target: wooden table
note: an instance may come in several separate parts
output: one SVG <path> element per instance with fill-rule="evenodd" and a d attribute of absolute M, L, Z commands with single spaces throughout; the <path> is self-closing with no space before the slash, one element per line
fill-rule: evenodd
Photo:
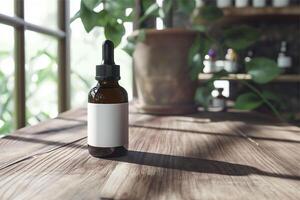
<path fill-rule="evenodd" d="M 13 199 L 101 199 L 164 199 L 168 200 L 179 199 L 252 199 L 258 200 L 265 199 L 300 199 L 300 128 L 286 124 L 279 123 L 263 115 L 252 113 L 201 113 L 185 116 L 154 116 L 136 113 L 130 113 L 130 138 L 129 153 L 125 158 L 99 159 L 89 156 L 86 147 L 86 109 L 78 109 L 62 114 L 58 118 L 41 123 L 36 126 L 21 129 L 0 140 L 0 200 Z"/>

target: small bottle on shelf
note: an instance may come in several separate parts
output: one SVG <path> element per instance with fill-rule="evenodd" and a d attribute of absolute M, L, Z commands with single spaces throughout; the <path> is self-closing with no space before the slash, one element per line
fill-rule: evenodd
<path fill-rule="evenodd" d="M 253 57 L 254 53 L 253 55 L 253 51 L 249 50 L 247 53 L 247 55 L 244 59 L 245 64 L 246 63 L 250 62 Z"/>
<path fill-rule="evenodd" d="M 290 4 L 289 0 L 273 0 L 272 3 L 273 7 L 284 7 L 289 6 L 289 2 Z"/>
<path fill-rule="evenodd" d="M 222 88 L 216 88 L 216 90 L 212 91 L 214 92 L 212 93 L 217 95 L 213 95 L 214 97 L 212 100 L 212 107 L 213 107 L 215 111 L 223 112 L 227 110 L 226 99 L 226 97 L 222 94 L 224 89 Z"/>
<path fill-rule="evenodd" d="M 237 53 L 232 49 L 228 49 L 226 55 L 225 54 L 224 68 L 227 72 L 232 73 L 236 73 L 238 70 L 237 57 L 238 59 Z"/>
<path fill-rule="evenodd" d="M 216 3 L 218 8 L 223 8 L 232 6 L 232 0 L 217 0 L 217 2 Z"/>
<path fill-rule="evenodd" d="M 235 7 L 241 7 L 239 8 L 243 7 L 247 7 L 249 3 L 249 0 L 235 0 Z"/>
<path fill-rule="evenodd" d="M 206 73 L 212 73 L 216 72 L 216 61 L 217 55 L 216 50 L 212 49 L 209 50 L 207 55 L 205 55 L 205 59 L 203 63 L 204 65 L 204 67 L 203 72 Z"/>
<path fill-rule="evenodd" d="M 266 0 L 253 0 L 253 4 L 252 2 L 253 7 L 261 8 L 266 6 Z"/>
<path fill-rule="evenodd" d="M 282 69 L 285 73 L 288 73 L 290 71 L 292 64 L 292 59 L 291 57 L 287 55 L 287 43 L 286 41 L 282 41 L 281 44 L 280 51 L 278 55 L 277 62 L 278 67 Z"/>

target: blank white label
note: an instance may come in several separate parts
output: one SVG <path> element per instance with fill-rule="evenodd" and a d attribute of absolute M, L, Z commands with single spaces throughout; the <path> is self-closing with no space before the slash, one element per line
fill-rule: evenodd
<path fill-rule="evenodd" d="M 112 104 L 102 104 L 88 103 L 88 145 L 96 147 L 109 147 L 128 146 L 128 103 Z"/>

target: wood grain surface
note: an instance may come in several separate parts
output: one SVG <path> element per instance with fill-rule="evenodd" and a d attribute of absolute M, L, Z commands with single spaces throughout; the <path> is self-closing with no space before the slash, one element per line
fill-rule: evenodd
<path fill-rule="evenodd" d="M 257 200 L 264 199 L 300 199 L 300 128 L 286 124 L 280 123 L 263 115 L 255 113 L 241 113 L 237 112 L 219 113 L 209 113 L 201 112 L 196 114 L 184 116 L 155 116 L 137 113 L 133 109 L 130 115 L 130 139 L 128 156 L 106 159 L 98 159 L 90 156 L 87 151 L 86 144 L 86 109 L 78 109 L 64 113 L 57 118 L 41 123 L 36 126 L 21 129 L 10 135 L 0 139 L 0 199 L 122 199 L 253 199 Z"/>

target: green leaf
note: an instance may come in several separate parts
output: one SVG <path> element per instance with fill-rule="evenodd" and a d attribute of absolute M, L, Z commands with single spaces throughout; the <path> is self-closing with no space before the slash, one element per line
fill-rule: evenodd
<path fill-rule="evenodd" d="M 195 100 L 196 102 L 201 104 L 205 109 L 207 109 L 210 101 L 212 98 L 212 97 L 211 93 L 213 89 L 212 88 L 210 84 L 202 87 L 197 88 L 195 96 Z"/>
<path fill-rule="evenodd" d="M 115 24 L 116 19 L 117 20 L 122 20 L 122 22 L 128 22 L 132 21 L 133 17 L 133 11 L 130 13 L 126 15 L 126 9 L 129 8 L 133 9 L 135 6 L 135 1 L 133 0 L 124 0 L 120 1 L 112 0 L 81 0 L 81 4 L 80 11 L 79 11 L 72 17 L 70 21 L 72 22 L 78 18 L 80 17 L 86 32 L 90 32 L 95 26 L 106 27 L 109 22 L 110 25 Z M 103 3 L 104 7 L 100 12 L 94 12 L 95 6 L 96 8 L 99 4 Z"/>
<path fill-rule="evenodd" d="M 203 60 L 202 56 L 204 56 L 200 53 L 201 45 L 200 40 L 200 36 L 198 36 L 195 40 L 192 46 L 189 51 L 188 58 L 188 65 L 190 68 L 190 75 L 192 80 L 197 80 L 199 74 L 203 69 L 204 65 L 203 64 Z"/>
<path fill-rule="evenodd" d="M 208 6 L 204 6 L 200 8 L 200 12 L 199 13 L 201 18 L 208 21 L 214 21 L 220 19 L 222 16 L 223 18 L 223 11 L 217 7 L 212 5 L 206 5 Z"/>
<path fill-rule="evenodd" d="M 134 11 L 133 10 L 129 13 L 131 14 L 126 15 L 126 12 L 124 16 L 120 18 L 122 21 L 127 22 L 132 22 L 134 17 Z"/>
<path fill-rule="evenodd" d="M 204 25 L 194 25 L 193 24 L 192 29 L 199 32 L 204 33 L 208 30 L 208 27 Z"/>
<path fill-rule="evenodd" d="M 263 104 L 263 103 L 262 99 L 255 94 L 251 92 L 249 92 L 241 95 L 236 99 L 235 106 L 236 109 L 245 110 L 252 110 L 256 108 L 257 108 Z"/>
<path fill-rule="evenodd" d="M 129 42 L 127 42 L 125 46 L 124 45 L 123 49 L 129 56 L 133 56 L 133 54 L 135 50 L 136 44 Z"/>
<path fill-rule="evenodd" d="M 275 61 L 272 60 L 267 58 L 259 57 L 261 58 L 253 58 L 250 62 L 246 63 L 246 70 L 251 76 L 253 81 L 260 84 L 264 84 L 269 82 L 271 81 L 278 76 L 281 72 L 281 71 L 278 67 Z"/>
<path fill-rule="evenodd" d="M 280 102 L 281 100 L 281 98 L 279 96 L 272 92 L 267 90 L 265 90 L 261 92 L 261 95 L 267 99 L 270 100 L 277 102 Z"/>
<path fill-rule="evenodd" d="M 158 15 L 159 7 L 157 3 L 152 4 L 149 8 L 148 6 L 148 8 L 145 12 L 143 16 L 140 18 L 139 23 L 141 23 L 151 16 L 156 16 Z"/>
<path fill-rule="evenodd" d="M 107 10 L 103 10 L 99 12 L 96 17 L 97 17 L 97 20 L 95 22 L 96 24 L 95 25 L 104 27 L 111 20 L 111 16 L 110 16 L 108 11 Z"/>
<path fill-rule="evenodd" d="M 123 10 L 127 8 L 134 8 L 135 6 L 135 0 L 117 0 L 119 1 L 113 0 L 106 0 L 105 3 L 106 8 L 111 11 L 116 10 Z M 142 0 L 144 1 L 146 0 Z"/>
<path fill-rule="evenodd" d="M 0 110 L 0 119 L 2 118 L 4 113 L 9 111 L 9 105 L 11 102 L 13 98 L 13 96 L 12 92 L 6 91 L 7 94 L 8 92 L 8 96 L 6 100 L 3 104 Z"/>
<path fill-rule="evenodd" d="M 189 49 L 188 60 L 188 64 L 191 68 L 193 65 L 194 60 L 193 62 L 193 60 L 196 54 L 198 54 L 200 50 L 200 36 L 198 36 L 193 43 L 192 47 Z"/>
<path fill-rule="evenodd" d="M 135 43 L 139 42 L 143 42 L 146 38 L 146 31 L 144 29 L 140 29 L 138 33 L 138 35 L 135 41 L 137 42 Z"/>
<path fill-rule="evenodd" d="M 127 37 L 127 43 L 123 49 L 128 55 L 132 56 L 135 50 L 136 46 L 136 45 L 138 42 L 142 42 L 144 41 L 146 37 L 146 33 L 144 29 L 142 29 L 138 31 L 138 35 L 136 36 L 131 36 Z"/>
<path fill-rule="evenodd" d="M 110 40 L 114 43 L 115 47 L 119 45 L 123 36 L 125 32 L 125 29 L 123 24 L 120 24 L 116 22 L 112 24 L 108 23 L 105 27 L 104 33 L 106 38 L 106 39 Z"/>
<path fill-rule="evenodd" d="M 55 81 L 56 79 L 55 75 L 51 67 L 51 63 L 47 68 L 42 69 L 38 71 L 37 70 L 38 79 L 36 84 L 39 85 L 43 82 L 47 80 L 51 80 Z"/>
<path fill-rule="evenodd" d="M 200 53 L 196 53 L 198 54 L 194 55 L 193 59 L 192 59 L 190 75 L 192 80 L 197 80 L 198 78 L 199 73 L 202 71 L 204 66 L 202 61 L 203 59 L 202 60 L 201 55 Z"/>
<path fill-rule="evenodd" d="M 40 56 L 44 54 L 45 55 L 53 62 L 55 62 L 56 59 L 57 61 L 57 56 L 52 54 L 48 51 L 46 49 L 39 51 L 43 54 L 38 55 Z"/>
<path fill-rule="evenodd" d="M 9 133 L 12 129 L 12 123 L 7 122 L 6 121 L 2 127 L 0 127 L 0 136 L 3 135 L 8 135 Z"/>
<path fill-rule="evenodd" d="M 0 58 L 4 57 L 4 58 L 9 56 L 10 54 L 10 52 L 8 51 L 0 51 Z"/>
<path fill-rule="evenodd" d="M 138 34 L 136 35 L 131 35 L 127 37 L 127 41 L 133 43 L 142 42 L 144 41 L 146 37 L 146 33 L 144 29 L 140 29 L 139 31 L 138 29 Z"/>
<path fill-rule="evenodd" d="M 1 70 L 0 72 L 0 80 L 5 79 L 6 76 L 5 75 Z"/>
<path fill-rule="evenodd" d="M 74 16 L 70 18 L 70 23 L 74 22 L 76 19 L 80 18 L 80 9 L 79 12 L 78 10 Z"/>
<path fill-rule="evenodd" d="M 99 5 L 102 1 L 103 0 L 82 0 L 82 2 L 85 6 L 87 8 L 92 11 L 93 11 L 93 9 Z"/>
<path fill-rule="evenodd" d="M 83 24 L 86 31 L 89 32 L 96 26 L 100 26 L 103 27 L 107 25 L 112 18 L 107 10 L 102 10 L 98 13 L 88 9 L 85 5 L 86 4 L 81 3 L 80 16 Z"/>
<path fill-rule="evenodd" d="M 227 47 L 232 48 L 236 50 L 242 50 L 246 48 L 247 48 L 253 44 L 259 39 L 260 33 L 255 29 L 251 27 L 244 25 L 240 25 L 242 26 L 235 26 L 232 28 L 228 29 L 224 31 L 224 42 Z"/>
<path fill-rule="evenodd" d="M 75 21 L 76 19 L 80 18 L 80 11 L 79 9 L 73 17 L 71 17 L 70 22 L 71 23 Z"/>
<path fill-rule="evenodd" d="M 136 41 L 137 36 L 135 35 L 129 35 L 127 38 L 127 42 L 133 43 L 137 42 Z"/>
<path fill-rule="evenodd" d="M 200 37 L 200 52 L 203 58 L 204 58 L 205 54 L 206 55 L 213 44 L 214 43 L 213 39 L 209 36 L 205 35 L 202 35 L 201 39 Z"/>
<path fill-rule="evenodd" d="M 191 69 L 190 68 L 190 73 L 192 80 L 196 80 L 198 78 L 198 74 L 202 72 L 204 67 L 203 61 L 205 56 L 212 44 L 212 40 L 208 37 L 204 35 L 199 35 L 195 40 L 190 50 L 189 49 L 188 60 L 188 65 Z"/>
<path fill-rule="evenodd" d="M 278 95 L 268 90 L 263 90 L 261 93 L 262 96 L 266 99 L 272 102 L 280 108 L 285 109 L 287 108 L 287 103 L 286 101 L 282 101 L 284 100 Z"/>
<path fill-rule="evenodd" d="M 40 114 L 43 118 L 44 116 L 44 119 L 50 118 L 50 115 L 47 113 L 42 111 L 42 112 L 39 113 L 39 116 Z"/>
<path fill-rule="evenodd" d="M 98 17 L 96 13 L 87 8 L 83 2 L 82 0 L 81 4 L 80 13 L 80 17 L 86 31 L 86 32 L 90 32 L 97 24 Z"/>
<path fill-rule="evenodd" d="M 142 5 L 142 8 L 145 8 L 143 9 L 148 8 L 153 4 L 154 0 L 143 0 L 141 1 Z"/>
<path fill-rule="evenodd" d="M 167 16 L 168 16 L 169 13 L 173 5 L 174 1 L 175 0 L 164 0 L 162 5 L 162 9 L 160 9 L 160 17 L 163 18 Z"/>
<path fill-rule="evenodd" d="M 126 3 L 128 3 L 124 0 L 125 1 L 108 0 L 110 1 L 105 1 L 105 11 L 106 9 L 109 13 L 109 17 L 110 16 L 114 19 L 112 20 L 121 19 L 123 21 L 128 20 L 129 17 L 126 16 L 126 9 L 127 7 Z"/>

